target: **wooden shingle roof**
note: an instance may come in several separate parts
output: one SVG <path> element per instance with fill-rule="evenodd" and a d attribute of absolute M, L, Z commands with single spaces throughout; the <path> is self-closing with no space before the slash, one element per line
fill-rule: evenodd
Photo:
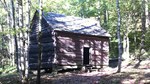
<path fill-rule="evenodd" d="M 45 14 L 43 14 L 43 16 L 49 25 L 51 25 L 51 26 L 54 30 L 61 31 L 65 31 L 73 33 L 76 33 L 90 35 L 99 36 L 110 37 L 110 34 L 104 29 L 99 25 L 99 22 L 93 19 L 89 19 L 77 17 L 71 16 L 66 16 L 62 14 L 52 13 L 53 12 L 49 12 Z"/>

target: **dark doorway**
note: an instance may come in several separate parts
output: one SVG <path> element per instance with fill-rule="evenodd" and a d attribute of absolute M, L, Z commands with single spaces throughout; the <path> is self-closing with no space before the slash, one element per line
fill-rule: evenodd
<path fill-rule="evenodd" d="M 89 64 L 89 49 L 91 48 L 85 47 L 84 46 L 83 53 L 83 64 L 85 65 Z"/>

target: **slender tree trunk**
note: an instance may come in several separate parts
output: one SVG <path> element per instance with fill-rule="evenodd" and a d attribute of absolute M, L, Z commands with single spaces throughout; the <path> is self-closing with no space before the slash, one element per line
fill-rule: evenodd
<path fill-rule="evenodd" d="M 107 28 L 107 14 L 108 16 L 107 11 L 106 1 L 104 0 L 104 7 L 105 5 L 104 10 L 104 28 Z"/>
<path fill-rule="evenodd" d="M 13 45 L 13 40 L 11 32 L 10 33 L 11 29 L 12 19 L 11 15 L 10 2 L 6 3 L 5 1 L 5 4 L 7 8 L 6 11 L 7 9 L 7 25 L 8 23 L 7 27 L 10 29 L 8 29 L 9 33 L 8 37 L 9 39 L 8 45 L 9 57 L 10 62 L 11 60 L 12 56 L 13 58 L 13 54 L 14 48 L 12 47 Z M 10 63 L 10 64 L 11 64 L 12 63 Z"/>
<path fill-rule="evenodd" d="M 41 33 L 42 35 L 41 31 L 42 27 L 41 26 L 42 12 L 42 2 L 43 1 L 39 0 L 39 26 L 38 35 L 37 40 L 38 38 L 38 46 L 39 52 L 38 59 L 38 63 L 37 76 L 37 82 L 36 80 L 37 84 L 41 84 L 41 78 L 40 80 L 41 74 L 40 72 L 42 71 L 40 70 L 41 68 L 41 59 L 42 55 L 41 50 L 42 52 L 41 41 Z"/>
<path fill-rule="evenodd" d="M 132 19 L 132 24 L 134 24 L 133 27 L 132 31 L 133 30 L 134 30 L 133 34 L 134 32 L 133 38 L 134 36 L 134 56 L 137 57 L 136 55 L 137 43 L 137 32 L 136 34 L 137 30 L 137 27 L 136 26 L 138 22 L 137 23 L 137 19 L 135 15 L 136 13 L 134 11 L 131 15 Z M 132 9 L 133 10 L 135 10 L 136 6 L 135 4 L 135 0 L 132 0 L 132 6 L 133 4 Z M 127 24 L 127 26 L 128 26 L 128 25 Z"/>
<path fill-rule="evenodd" d="M 24 73 L 26 74 L 24 74 L 25 80 L 26 82 L 24 83 L 28 83 L 29 81 L 28 82 L 29 77 L 29 73 L 28 62 L 28 51 L 29 41 L 29 37 L 28 32 L 30 25 L 29 26 L 30 22 L 30 0 L 26 0 L 25 5 L 25 12 L 26 10 L 25 15 L 26 17 L 25 22 L 26 20 L 25 24 L 26 22 L 25 29 L 26 27 L 26 32 L 24 32 L 24 36 L 25 34 L 24 39 L 25 37 L 24 42 L 24 57 L 25 55 L 24 60 L 25 64 L 24 62 L 25 69 Z"/>
<path fill-rule="evenodd" d="M 81 17 L 84 18 L 86 14 L 85 13 L 85 3 L 87 1 L 85 1 L 83 2 L 82 3 L 81 8 L 80 12 L 81 10 Z"/>
<path fill-rule="evenodd" d="M 4 63 L 5 54 L 4 51 L 4 34 L 2 34 L 1 39 L 1 50 L 0 48 L 2 55 L 3 53 L 2 59 L 0 59 L 0 60 L 2 64 L 2 69 L 6 68 L 3 66 L 5 66 Z M 4 32 L 4 29 L 2 24 L 0 24 L 0 32 Z"/>
<path fill-rule="evenodd" d="M 9 35 L 10 33 L 9 40 L 10 40 L 9 44 L 10 58 L 10 65 L 14 65 L 14 58 L 13 60 L 14 56 L 14 40 L 13 36 L 11 32 L 13 27 L 13 17 L 12 13 L 13 15 L 12 11 L 12 7 L 11 0 L 8 1 L 8 7 L 9 13 L 8 17 L 9 15 Z"/>
<path fill-rule="evenodd" d="M 15 55 L 14 57 L 15 52 L 13 51 L 15 51 L 14 46 L 15 48 L 14 43 L 15 45 L 14 40 L 11 30 L 12 32 L 13 28 L 13 23 L 14 25 L 13 19 L 14 21 L 13 16 L 13 10 L 11 0 L 8 0 L 7 2 L 4 0 L 3 1 L 1 0 L 0 1 L 4 8 L 7 12 L 7 25 L 8 23 L 7 27 L 10 29 L 8 29 L 9 33 L 9 37 L 8 35 L 9 40 L 8 47 L 9 61 L 10 65 L 14 65 L 14 61 L 16 61 L 14 59 Z"/>
<path fill-rule="evenodd" d="M 120 30 L 121 22 L 120 9 L 119 4 L 119 0 L 116 0 L 117 9 L 118 19 L 117 28 L 117 32 L 118 46 L 118 71 L 116 72 L 121 72 L 121 68 L 122 58 L 122 46 L 121 41 Z"/>
<path fill-rule="evenodd" d="M 126 27 L 125 25 L 126 28 L 124 32 L 123 41 L 123 49 L 122 58 L 125 60 L 122 62 L 122 66 L 125 67 L 128 65 L 130 59 L 129 56 L 129 36 L 128 38 L 129 30 L 128 32 L 129 27 L 128 26 L 130 22 L 130 18 L 129 16 L 127 21 L 126 19 L 126 25 L 125 23 Z"/>
<path fill-rule="evenodd" d="M 17 62 L 17 67 L 16 65 L 17 69 L 17 72 L 19 72 L 20 66 L 20 54 L 21 56 L 20 49 L 21 49 L 20 42 L 20 31 L 19 32 L 17 35 L 18 35 L 17 40 L 18 38 L 18 57 L 16 58 Z M 16 29 L 19 30 L 21 29 L 19 27 L 19 3 L 20 2 L 16 1 L 16 20 L 15 18 L 16 22 Z"/>
<path fill-rule="evenodd" d="M 18 62 L 19 68 L 21 75 L 22 80 L 23 78 L 23 74 L 24 66 L 23 61 L 24 63 L 23 57 L 24 59 L 23 48 L 23 40 L 22 42 L 23 38 L 23 33 L 22 29 L 24 25 L 23 18 L 23 7 L 22 0 L 17 0 L 18 8 L 18 22 L 19 30 L 21 30 L 21 32 L 19 34 L 19 49 L 20 47 L 19 51 L 20 57 L 18 58 Z M 22 71 L 22 72 L 21 73 L 21 71 Z"/>
<path fill-rule="evenodd" d="M 24 73 L 23 72 L 24 68 L 23 61 L 24 63 L 23 56 L 24 58 L 23 52 L 23 48 L 22 50 L 23 45 L 22 42 L 23 44 L 22 40 L 23 34 L 22 30 L 19 34 L 19 51 L 20 49 L 19 53 L 20 55 L 18 59 L 18 63 L 19 67 L 18 65 L 19 69 L 19 70 L 22 82 L 23 82 L 23 77 Z M 18 10 L 18 25 L 20 31 L 23 27 L 23 9 L 22 0 L 17 0 Z"/>
<path fill-rule="evenodd" d="M 12 27 L 15 33 L 14 35 L 14 39 L 15 43 L 14 41 L 15 45 L 14 56 L 13 60 L 14 58 L 14 64 L 15 62 L 15 57 L 18 58 L 18 45 L 16 33 L 15 20 L 15 13 L 14 2 L 15 1 L 11 0 L 11 4 L 12 12 Z"/>
<path fill-rule="evenodd" d="M 26 12 L 24 13 L 24 11 L 28 11 L 29 10 L 28 5 L 29 7 L 29 4 L 27 0 L 25 1 L 25 5 L 24 7 L 24 3 L 23 5 L 24 1 L 23 0 L 19 0 L 17 1 L 18 7 L 18 15 L 19 13 L 18 18 L 18 22 L 19 20 L 18 24 L 21 31 L 21 33 L 19 35 L 19 39 L 20 51 L 20 55 L 18 63 L 20 68 L 19 67 L 21 76 L 22 79 L 22 83 L 24 84 L 28 84 L 29 83 L 28 78 L 29 80 L 28 67 L 28 50 L 27 52 L 28 48 L 27 50 L 28 46 L 28 33 L 22 28 L 26 28 L 26 31 L 29 27 L 29 22 L 28 22 L 29 20 L 27 19 L 29 16 Z M 27 18 L 24 18 L 24 14 L 25 14 L 25 17 Z M 24 22 L 25 20 L 26 22 Z M 25 25 L 23 24 L 25 23 Z"/>
<path fill-rule="evenodd" d="M 101 26 L 101 22 L 100 11 L 100 4 L 101 6 L 100 1 L 102 0 L 98 0 L 98 5 L 99 3 L 98 8 L 98 10 L 97 10 L 99 23 Z"/>
<path fill-rule="evenodd" d="M 141 41 L 140 50 L 140 54 L 138 58 L 139 61 L 141 61 L 141 57 L 145 52 L 145 36 L 146 30 L 149 26 L 149 21 L 148 17 L 149 19 L 148 14 L 148 7 L 147 0 L 142 0 L 142 10 L 143 8 L 142 17 L 142 32 Z"/>
<path fill-rule="evenodd" d="M 128 38 L 129 31 L 129 27 L 128 26 L 130 22 L 130 17 L 131 19 L 130 15 L 125 16 L 127 17 L 126 23 L 125 26 L 126 28 L 124 32 L 123 43 L 123 52 L 122 57 L 125 61 L 125 62 L 129 60 L 129 36 Z M 128 16 L 129 16 L 129 17 L 128 18 Z"/>
<path fill-rule="evenodd" d="M 19 68 L 20 70 L 22 81 L 23 84 L 27 84 L 29 81 L 28 82 L 29 77 L 29 73 L 28 69 L 29 71 L 28 64 L 28 50 L 29 40 L 28 33 L 30 21 L 30 0 L 24 0 L 26 1 L 20 0 L 17 1 L 18 7 L 18 15 L 19 13 L 18 18 L 18 22 L 19 20 L 18 24 L 21 31 L 21 33 L 19 35 L 20 40 L 19 38 L 20 50 L 20 57 L 18 61 L 19 67 L 21 68 Z M 27 30 L 22 29 L 24 28 Z M 25 18 L 24 16 L 25 13 Z"/>
<path fill-rule="evenodd" d="M 9 32 L 9 55 L 10 63 L 12 60 L 13 55 L 14 57 L 13 53 L 14 49 L 13 44 L 14 40 L 13 42 L 14 39 L 12 38 L 11 29 L 11 13 L 9 13 L 8 16 L 8 20 L 9 26 L 8 24 Z M 12 64 L 12 63 L 9 64 L 13 65 Z"/>

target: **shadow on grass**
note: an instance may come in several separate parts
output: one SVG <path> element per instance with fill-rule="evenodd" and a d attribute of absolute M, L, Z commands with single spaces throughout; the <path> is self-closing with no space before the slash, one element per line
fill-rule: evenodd
<path fill-rule="evenodd" d="M 57 75 L 52 77 L 51 75 L 48 75 L 44 77 L 43 75 L 42 80 L 42 84 L 123 84 L 121 83 L 130 84 L 150 84 L 150 81 L 141 82 L 141 81 L 146 79 L 149 80 L 150 80 L 149 77 L 150 79 L 150 73 L 144 74 L 142 74 L 138 72 L 123 72 L 121 73 L 116 73 L 109 75 L 100 73 L 90 76 L 92 75 L 87 75 L 85 74 L 87 73 L 82 74 L 77 74 L 75 73 L 71 74 L 63 73 L 63 75 Z M 32 80 L 31 84 L 35 84 L 37 82 L 34 80 Z M 91 74 L 92 73 L 88 73 L 87 74 Z"/>
<path fill-rule="evenodd" d="M 137 72 L 131 71 L 133 72 L 127 72 L 117 73 L 109 74 L 99 73 L 101 72 L 95 73 L 93 75 L 93 71 L 92 73 L 84 73 L 80 72 L 82 73 L 76 72 L 66 72 L 55 74 L 46 73 L 42 73 L 41 80 L 41 84 L 122 84 L 124 82 L 127 84 L 150 84 L 150 81 L 147 80 L 150 80 L 150 73 L 143 73 Z M 14 74 L 10 75 L 2 76 L 0 78 L 0 83 L 5 84 L 21 84 L 21 81 L 20 83 L 18 74 Z M 30 79 L 30 84 L 36 84 L 36 75 L 34 75 L 29 77 L 32 77 L 32 79 Z M 145 80 L 145 82 L 140 82 L 144 80 Z"/>
<path fill-rule="evenodd" d="M 138 68 L 140 66 L 141 60 L 140 61 L 139 60 L 137 64 L 135 64 L 134 68 Z"/>
<path fill-rule="evenodd" d="M 1 74 L 0 77 L 0 84 L 21 84 L 21 81 L 19 79 L 19 75 L 15 73 L 13 74 L 3 74 L 5 75 Z"/>

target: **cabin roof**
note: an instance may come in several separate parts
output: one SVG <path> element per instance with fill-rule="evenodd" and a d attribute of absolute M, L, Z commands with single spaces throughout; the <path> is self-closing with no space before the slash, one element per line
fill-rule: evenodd
<path fill-rule="evenodd" d="M 72 16 L 66 16 L 62 14 L 53 13 L 51 12 L 47 12 L 49 13 L 44 13 L 43 16 L 49 25 L 55 30 L 60 31 L 64 31 L 74 33 L 84 34 L 88 35 L 101 36 L 110 37 L 110 34 L 104 29 L 99 25 L 99 22 L 93 19 L 84 18 Z"/>

